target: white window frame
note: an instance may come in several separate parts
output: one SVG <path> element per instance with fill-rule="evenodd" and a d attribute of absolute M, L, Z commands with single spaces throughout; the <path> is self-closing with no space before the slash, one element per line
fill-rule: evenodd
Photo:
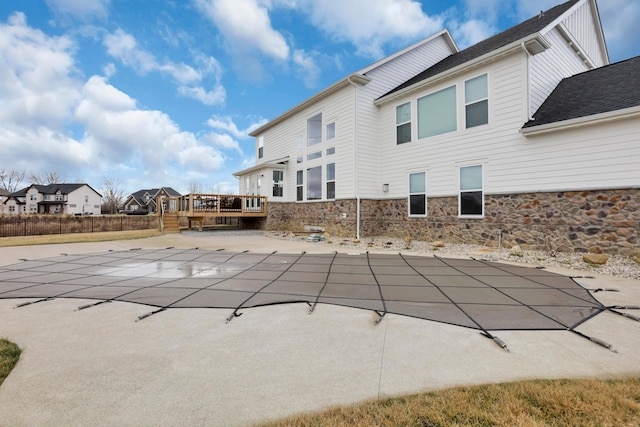
<path fill-rule="evenodd" d="M 322 166 L 313 166 L 315 167 L 310 167 L 306 169 L 306 177 L 307 181 L 306 188 L 306 200 L 312 201 L 323 200 L 323 184 L 322 186 L 323 179 L 323 175 Z M 313 182 L 310 178 L 310 173 L 316 173 L 318 170 L 320 174 L 319 185 L 319 196 L 311 198 L 309 196 L 311 192 L 309 187 Z"/>
<path fill-rule="evenodd" d="M 416 110 L 417 130 L 417 140 L 436 137 L 442 135 L 449 134 L 458 130 L 458 94 L 459 92 L 457 84 L 453 84 L 417 98 Z M 421 109 L 422 101 L 435 96 L 449 90 L 453 90 L 453 115 L 454 113 L 453 121 L 454 125 L 453 128 L 447 128 L 443 130 L 439 129 L 433 130 L 425 134 L 430 128 L 422 128 L 422 117 L 436 117 L 444 111 L 444 109 L 441 104 L 437 104 L 437 108 L 433 108 L 421 115 Z M 439 123 L 447 122 L 440 118 Z"/>
<path fill-rule="evenodd" d="M 337 125 L 335 120 L 330 122 L 325 126 L 325 137 L 326 141 L 334 140 L 337 136 Z M 331 132 L 330 130 L 331 126 L 333 128 Z"/>
<path fill-rule="evenodd" d="M 396 112 L 395 116 L 396 118 L 396 145 L 400 145 L 411 142 L 413 138 L 412 123 L 412 101 L 408 101 L 404 103 L 396 106 L 395 110 Z M 408 105 L 409 109 L 409 118 L 407 121 L 399 122 L 398 112 L 400 108 L 405 106 Z M 409 131 L 409 139 L 405 141 L 400 142 L 399 137 L 399 129 L 402 125 L 402 127 L 406 127 L 408 124 Z"/>
<path fill-rule="evenodd" d="M 326 199 L 329 200 L 335 200 L 336 196 L 336 183 L 335 174 L 336 172 L 335 167 L 335 163 L 329 163 L 325 165 L 325 175 L 326 179 L 325 183 Z M 329 197 L 329 184 L 333 183 L 333 197 Z M 329 166 L 333 166 L 333 178 L 330 178 L 329 171 Z"/>
<path fill-rule="evenodd" d="M 315 114 L 307 119 L 307 147 L 311 147 L 315 145 L 321 144 L 323 141 L 323 112 L 318 112 L 320 113 Z M 315 124 L 316 122 L 320 122 L 316 125 Z"/>
<path fill-rule="evenodd" d="M 260 159 L 264 157 L 264 135 L 263 137 L 262 135 L 257 138 L 258 154 L 258 158 Z"/>
<path fill-rule="evenodd" d="M 284 171 L 279 169 L 273 169 L 272 172 L 272 196 L 280 198 L 284 196 Z M 279 174 L 279 179 L 280 180 L 276 181 L 276 174 Z M 280 194 L 276 195 L 276 189 L 279 189 Z"/>
<path fill-rule="evenodd" d="M 301 169 L 296 171 L 296 201 L 300 202 L 305 200 L 304 199 L 304 170 Z"/>
<path fill-rule="evenodd" d="M 471 129 L 473 128 L 487 125 L 490 121 L 489 114 L 489 77 L 488 73 L 484 73 L 464 81 L 464 123 L 465 129 Z M 486 114 L 487 118 L 486 123 L 482 123 L 471 126 L 468 125 L 467 120 L 467 108 L 480 103 L 486 103 Z M 467 101 L 467 84 L 473 80 L 477 79 L 485 77 L 486 89 L 486 95 L 487 96 Z"/>
<path fill-rule="evenodd" d="M 470 164 L 460 165 L 457 170 L 458 180 L 458 217 L 462 218 L 479 219 L 484 218 L 485 212 L 484 208 L 485 202 L 485 165 L 482 163 Z M 481 213 L 479 214 L 475 213 L 469 214 L 462 213 L 462 193 L 476 193 L 480 191 L 481 197 Z M 477 187 L 462 189 L 462 180 L 461 175 L 464 168 L 481 167 L 481 178 L 482 182 L 480 187 Z"/>
<path fill-rule="evenodd" d="M 408 194 L 407 201 L 408 217 L 426 217 L 428 212 L 427 189 L 427 171 L 416 171 L 414 172 L 409 172 L 407 176 Z M 415 214 L 411 213 L 411 200 L 412 196 L 419 196 L 421 195 L 424 199 L 424 213 L 419 214 Z M 424 177 L 424 191 L 411 191 L 411 179 L 412 175 L 420 175 L 421 173 Z"/>

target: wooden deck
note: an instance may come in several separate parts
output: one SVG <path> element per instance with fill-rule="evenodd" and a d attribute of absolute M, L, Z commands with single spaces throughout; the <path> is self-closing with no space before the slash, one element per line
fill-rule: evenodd
<path fill-rule="evenodd" d="M 189 222 L 189 229 L 193 223 L 197 223 L 200 230 L 206 217 L 221 217 L 258 218 L 267 216 L 267 198 L 263 196 L 224 195 L 218 194 L 189 194 L 179 197 L 163 197 L 160 202 L 162 219 L 161 224 L 166 224 L 165 219 L 173 218 L 186 217 Z"/>

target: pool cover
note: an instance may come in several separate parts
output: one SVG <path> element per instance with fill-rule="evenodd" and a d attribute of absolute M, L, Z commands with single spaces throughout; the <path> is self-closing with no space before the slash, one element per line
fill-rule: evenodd
<path fill-rule="evenodd" d="M 121 301 L 143 304 L 159 308 L 138 319 L 172 308 L 220 308 L 234 310 L 227 320 L 241 315 L 243 309 L 285 303 L 307 303 L 311 313 L 318 304 L 331 304 L 375 311 L 381 317 L 391 313 L 478 329 L 506 349 L 506 345 L 489 332 L 500 330 L 570 330 L 577 333 L 575 328 L 592 317 L 611 308 L 603 306 L 590 292 L 571 278 L 533 267 L 515 266 L 482 260 L 411 256 L 402 254 L 348 254 L 344 253 L 312 254 L 256 253 L 167 248 L 155 250 L 135 250 L 59 256 L 0 267 L 0 299 L 19 298 L 38 299 L 20 305 L 60 298 L 94 299 L 100 301 L 79 307 L 84 308 L 110 301 Z M 587 337 L 609 348 L 609 344 Z"/>

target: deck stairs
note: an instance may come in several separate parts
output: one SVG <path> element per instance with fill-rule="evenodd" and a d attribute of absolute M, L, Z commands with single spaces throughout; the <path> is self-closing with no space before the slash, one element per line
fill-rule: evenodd
<path fill-rule="evenodd" d="M 180 230 L 177 213 L 166 213 L 162 215 L 162 232 L 165 234 L 171 234 L 180 233 Z"/>

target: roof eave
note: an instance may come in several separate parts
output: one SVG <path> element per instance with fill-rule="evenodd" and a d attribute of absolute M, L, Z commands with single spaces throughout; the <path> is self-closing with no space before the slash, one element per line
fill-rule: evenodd
<path fill-rule="evenodd" d="M 285 166 L 283 165 L 289 161 L 289 156 L 282 158 L 269 161 L 258 164 L 246 169 L 233 173 L 233 176 L 237 178 L 254 172 L 260 170 L 267 168 L 281 168 Z"/>
<path fill-rule="evenodd" d="M 353 73 L 337 82 L 320 92 L 307 99 L 301 103 L 260 127 L 251 132 L 248 136 L 256 137 L 278 124 L 282 122 L 313 104 L 325 98 L 339 90 L 353 83 L 361 85 L 366 85 L 372 80 L 368 77 L 359 73 Z"/>
<path fill-rule="evenodd" d="M 373 102 L 377 107 L 398 98 L 427 86 L 448 78 L 472 68 L 494 61 L 504 56 L 522 49 L 523 44 L 528 44 L 536 42 L 548 49 L 549 43 L 541 34 L 535 33 L 492 51 L 426 79 L 376 100 Z"/>
<path fill-rule="evenodd" d="M 520 133 L 526 137 L 533 136 L 565 130 L 571 129 L 576 127 L 603 123 L 611 121 L 636 117 L 640 117 L 640 105 L 619 110 L 612 111 L 566 120 L 535 126 L 520 129 Z"/>

